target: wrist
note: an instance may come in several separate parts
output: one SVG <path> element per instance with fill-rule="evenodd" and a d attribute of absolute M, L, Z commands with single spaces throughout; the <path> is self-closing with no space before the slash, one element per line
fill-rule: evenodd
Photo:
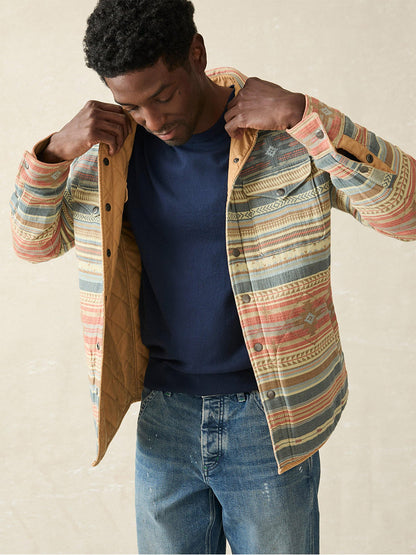
<path fill-rule="evenodd" d="M 43 146 L 42 150 L 36 152 L 37 159 L 43 162 L 49 164 L 54 164 L 66 161 L 65 157 L 60 153 L 59 145 L 57 143 L 56 134 L 52 134 L 47 142 Z"/>
<path fill-rule="evenodd" d="M 292 112 L 289 118 L 288 129 L 290 129 L 299 123 L 303 118 L 305 112 L 306 102 L 306 98 L 304 94 L 300 93 L 293 93 L 292 102 Z"/>

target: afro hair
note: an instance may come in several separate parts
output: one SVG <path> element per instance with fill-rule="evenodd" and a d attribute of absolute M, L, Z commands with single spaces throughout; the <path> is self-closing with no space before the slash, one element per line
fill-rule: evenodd
<path fill-rule="evenodd" d="M 194 7 L 191 1 L 185 0 L 100 0 L 88 19 L 84 42 L 86 65 L 95 70 L 102 79 L 115 77 L 133 71 L 153 66 L 160 57 L 170 69 L 186 64 L 191 43 L 197 30 L 193 19 Z"/>

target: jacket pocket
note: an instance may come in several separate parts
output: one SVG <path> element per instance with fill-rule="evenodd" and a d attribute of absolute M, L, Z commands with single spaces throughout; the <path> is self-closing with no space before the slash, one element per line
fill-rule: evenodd
<path fill-rule="evenodd" d="M 87 221 L 91 220 L 94 221 L 100 216 L 99 201 L 99 196 L 98 191 L 90 190 L 79 187 L 73 187 L 71 188 L 72 202 L 72 206 L 74 214 L 74 219 L 78 220 Z"/>
<path fill-rule="evenodd" d="M 317 242 L 323 239 L 329 229 L 329 192 L 328 179 L 317 172 L 309 159 L 301 166 L 254 184 L 250 184 L 243 187 L 250 211 L 253 233 L 256 239 L 261 256 L 268 256 L 295 249 L 304 248 L 309 244 Z"/>

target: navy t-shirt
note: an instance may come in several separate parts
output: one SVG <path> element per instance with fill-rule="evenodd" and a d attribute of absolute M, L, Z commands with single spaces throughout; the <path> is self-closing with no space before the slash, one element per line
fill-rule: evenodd
<path fill-rule="evenodd" d="M 151 389 L 204 395 L 257 390 L 255 378 L 244 342 L 230 282 L 227 264 L 225 240 L 225 217 L 230 139 L 224 128 L 225 123 L 223 115 L 215 125 L 205 132 L 193 135 L 185 145 L 172 147 L 138 126 L 128 172 L 128 200 L 126 204 L 126 215 L 131 223 L 142 257 L 142 273 L 140 309 L 142 342 L 149 348 L 150 356 L 144 384 Z"/>

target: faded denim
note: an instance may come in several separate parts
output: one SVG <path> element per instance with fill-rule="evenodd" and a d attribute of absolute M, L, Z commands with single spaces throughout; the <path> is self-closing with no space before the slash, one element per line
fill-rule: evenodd
<path fill-rule="evenodd" d="M 303 463 L 282 474 L 278 474 L 267 423 L 258 392 L 224 395 L 197 396 L 145 390 L 138 421 L 136 461 L 136 510 L 139 553 L 224 553 L 227 538 L 233 553 L 319 553 L 319 514 L 317 497 L 320 472 L 319 453 L 315 454 Z"/>

